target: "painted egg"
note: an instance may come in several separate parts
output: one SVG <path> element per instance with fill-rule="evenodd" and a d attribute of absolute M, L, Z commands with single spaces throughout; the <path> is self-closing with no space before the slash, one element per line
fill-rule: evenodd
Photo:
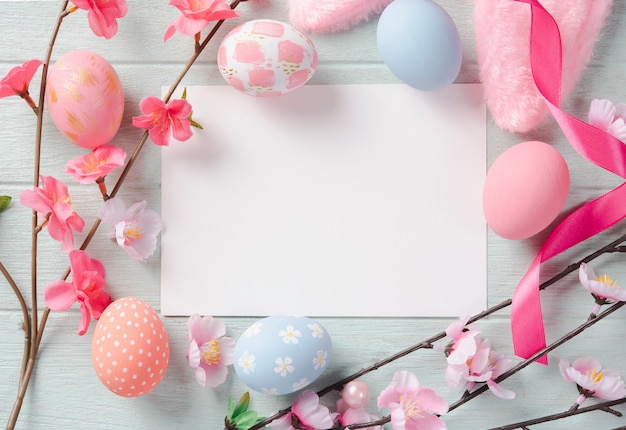
<path fill-rule="evenodd" d="M 278 96 L 294 90 L 309 81 L 317 67 L 317 52 L 312 42 L 307 36 L 288 24 L 278 21 L 266 19 L 258 19 L 241 24 L 229 32 L 220 44 L 218 52 L 218 64 L 221 74 L 232 87 L 249 95 L 263 97 Z"/>
<path fill-rule="evenodd" d="M 441 6 L 430 0 L 394 0 L 384 9 L 379 18 L 377 29 L 377 41 L 379 53 L 390 71 L 406 84 L 422 91 L 437 91 L 451 84 L 457 78 L 462 62 L 462 47 L 458 31 L 451 17 Z"/>
<path fill-rule="evenodd" d="M 113 393 L 126 397 L 137 397 L 146 394 L 156 387 L 165 374 L 169 360 L 170 351 L 167 334 L 161 320 L 152 307 L 140 299 L 130 297 L 116 300 L 107 307 L 97 322 L 92 341 L 92 363 L 99 379 Z"/>
<path fill-rule="evenodd" d="M 103 58 L 91 51 L 70 51 L 58 59 L 50 69 L 46 87 L 46 100 L 50 114 L 55 125 L 67 138 L 78 146 L 91 149 L 110 142 L 118 131 L 122 120 L 124 109 L 124 93 L 118 76 L 113 67 Z"/>
<path fill-rule="evenodd" d="M 516 145 L 503 152 L 495 161 L 489 170 L 483 188 L 483 209 L 487 223 L 494 232 L 503 238 L 516 240 L 528 238 L 540 232 L 555 220 L 565 203 L 568 195 L 570 181 L 568 167 L 562 155 L 550 145 L 537 141 L 528 141 Z"/>
<path fill-rule="evenodd" d="M 279 316 L 271 316 L 254 323 L 241 335 L 236 344 L 234 356 L 234 369 L 241 380 L 249 387 L 257 391 L 277 395 L 287 394 L 300 390 L 315 381 L 328 366 L 332 355 L 332 345 L 330 335 L 321 324 L 307 317 Z"/>

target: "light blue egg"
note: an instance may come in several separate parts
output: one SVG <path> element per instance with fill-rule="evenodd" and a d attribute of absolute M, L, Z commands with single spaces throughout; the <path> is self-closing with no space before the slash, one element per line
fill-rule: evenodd
<path fill-rule="evenodd" d="M 377 30 L 377 39 L 379 52 L 383 60 L 392 73 L 405 83 L 417 89 L 425 91 L 437 91 L 453 83 L 459 73 L 462 61 L 462 48 L 457 28 L 448 13 L 432 0 L 395 0 L 384 9 L 379 18 Z"/>
<path fill-rule="evenodd" d="M 256 322 L 246 329 L 237 341 L 234 354 L 234 369 L 239 378 L 251 389 L 265 393 L 279 395 L 288 394 L 302 389 L 317 379 L 328 366 L 332 355 L 332 343 L 329 334 L 323 326 L 312 319 L 305 317 L 281 316 L 270 316 Z"/>

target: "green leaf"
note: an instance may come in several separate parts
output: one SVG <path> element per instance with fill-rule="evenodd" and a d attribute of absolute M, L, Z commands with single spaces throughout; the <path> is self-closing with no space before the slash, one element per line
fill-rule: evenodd
<path fill-rule="evenodd" d="M 239 416 L 246 412 L 248 409 L 250 402 L 250 396 L 249 392 L 245 392 L 242 396 L 237 404 L 234 409 L 233 415 L 232 415 L 234 420 L 238 422 L 239 422 Z"/>
<path fill-rule="evenodd" d="M 197 128 L 202 130 L 203 128 L 203 126 L 194 120 L 193 120 L 191 116 L 194 113 L 192 112 L 188 118 L 189 122 L 190 120 L 190 125 Z"/>
<path fill-rule="evenodd" d="M 233 416 L 234 408 L 233 402 L 232 395 L 229 395 L 228 404 L 227 414 L 226 419 L 229 421 L 231 421 Z"/>
<path fill-rule="evenodd" d="M 7 209 L 11 202 L 12 198 L 9 196 L 0 196 L 0 212 L 2 212 Z"/>
<path fill-rule="evenodd" d="M 187 97 L 187 89 L 185 86 L 181 97 L 182 99 L 186 99 Z"/>
<path fill-rule="evenodd" d="M 246 430 L 253 426 L 265 418 L 259 418 L 257 412 L 253 411 L 247 411 L 241 415 L 237 420 L 236 425 L 238 430 Z"/>

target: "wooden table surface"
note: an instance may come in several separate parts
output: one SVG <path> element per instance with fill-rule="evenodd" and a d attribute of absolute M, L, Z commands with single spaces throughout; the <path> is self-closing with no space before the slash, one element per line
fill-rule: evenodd
<path fill-rule="evenodd" d="M 229 394 L 238 397 L 247 389 L 232 372 L 225 384 L 216 389 L 200 388 L 186 362 L 187 318 L 163 317 L 171 345 L 170 365 L 161 384 L 147 396 L 131 399 L 114 396 L 99 382 L 91 364 L 91 337 L 95 323 L 84 337 L 77 336 L 79 313 L 76 306 L 67 312 L 51 312 L 17 429 L 221 429 Z M 116 69 L 125 88 L 125 111 L 123 124 L 114 142 L 130 152 L 141 135 L 131 124 L 131 117 L 138 114 L 138 103 L 145 95 L 158 95 L 162 86 L 172 83 L 193 51 L 191 40 L 178 35 L 164 45 L 162 38 L 166 27 L 179 13 L 165 2 L 128 0 L 129 14 L 119 21 L 119 34 L 109 41 L 93 36 L 83 10 L 67 17 L 61 29 L 53 58 L 73 49 L 91 49 L 108 59 Z M 558 372 L 558 358 L 596 357 L 607 367 L 626 373 L 626 344 L 622 337 L 626 319 L 624 311 L 619 311 L 552 353 L 549 366 L 533 364 L 502 384 L 517 393 L 516 400 L 506 401 L 486 393 L 444 416 L 449 429 L 477 429 L 488 428 L 567 410 L 578 396 L 574 386 L 565 382 Z M 30 286 L 30 210 L 19 205 L 19 191 L 32 187 L 35 117 L 17 96 L 0 100 L 0 195 L 14 196 L 12 207 L 0 215 L 0 259 L 25 292 Z M 447 328 L 450 318 L 321 318 L 334 339 L 334 358 L 327 372 L 311 387 L 320 388 Z M 376 18 L 347 31 L 324 35 L 310 34 L 319 52 L 319 66 L 311 84 L 398 83 L 380 59 L 376 46 Z M 605 98 L 618 102 L 626 102 L 626 2 L 617 0 L 595 50 L 595 55 L 564 109 L 584 120 L 592 98 Z M 0 75 L 31 57 L 43 59 L 61 2 L 54 0 L 0 0 Z M 488 165 L 505 149 L 524 140 L 544 140 L 561 151 L 571 171 L 571 191 L 559 220 L 573 209 L 620 184 L 620 179 L 583 159 L 570 146 L 553 120 L 523 136 L 500 130 L 488 116 Z M 109 291 L 113 297 L 137 296 L 159 310 L 160 261 L 158 252 L 144 264 L 131 259 L 106 238 L 107 229 L 100 229 L 89 247 L 90 254 L 105 264 Z M 554 224 L 533 238 L 522 241 L 507 241 L 488 231 L 488 299 L 490 307 L 509 298 Z M 0 277 L 0 421 L 6 422 L 15 398 L 23 348 L 22 315 L 17 301 L 4 279 Z M 585 321 L 593 303 L 573 274 L 541 293 L 549 343 Z M 439 353 L 422 349 L 363 377 L 372 390 L 371 410 L 375 411 L 375 397 L 389 382 L 394 370 L 408 369 L 452 403 L 461 395 L 447 387 L 444 378 L 445 361 Z M 182 83 L 186 85 L 224 84 L 215 62 L 216 43 L 230 28 L 246 19 L 269 18 L 288 21 L 287 1 L 252 0 L 239 6 L 244 17 L 225 24 Z M 160 149 L 151 143 L 145 147 L 118 195 L 130 202 L 146 199 L 154 210 L 160 207 Z M 458 83 L 480 82 L 475 45 L 472 1 L 439 0 L 458 26 L 462 41 L 464 60 Z M 84 152 L 66 141 L 45 116 L 41 173 L 65 179 L 64 162 Z M 61 276 L 68 264 L 57 243 L 42 234 L 38 258 L 39 302 L 43 307 L 43 286 Z M 543 265 L 542 275 L 545 279 L 625 232 L 623 222 Z M 517 362 L 512 352 L 508 309 L 480 321 L 479 328 L 495 347 Z M 608 429 L 626 425 L 626 420 L 600 411 L 531 428 L 561 429 L 586 428 Z M 100 203 L 94 188 L 74 185 L 69 186 L 76 208 L 90 226 Z M 267 416 L 290 403 L 294 396 L 274 397 L 252 392 L 252 408 Z M 622 254 L 599 258 L 593 266 L 617 279 L 626 279 L 626 268 Z M 257 317 L 241 318 L 224 317 L 229 335 L 235 338 Z M 437 278 L 450 275 L 464 283 L 464 275 L 451 268 L 447 274 L 433 273 L 423 266 L 423 278 L 435 286 Z M 616 406 L 617 411 L 626 412 L 625 406 Z"/>

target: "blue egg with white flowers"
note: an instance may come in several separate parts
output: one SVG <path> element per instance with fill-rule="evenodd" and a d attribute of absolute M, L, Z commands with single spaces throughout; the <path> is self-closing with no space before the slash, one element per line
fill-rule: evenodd
<path fill-rule="evenodd" d="M 313 382 L 328 368 L 332 355 L 332 342 L 329 334 L 321 324 L 310 318 L 280 315 L 267 317 L 254 323 L 244 331 L 236 343 L 233 363 L 236 374 L 248 387 L 259 392 L 276 395 L 288 394 L 301 390 Z"/>
<path fill-rule="evenodd" d="M 460 71 L 462 60 L 462 46 L 457 28 L 449 14 L 440 6 L 432 0 L 394 0 L 384 9 L 379 18 L 377 29 L 377 42 L 379 52 L 384 62 L 393 74 L 408 85 L 422 91 L 438 91 L 453 83 Z"/>

